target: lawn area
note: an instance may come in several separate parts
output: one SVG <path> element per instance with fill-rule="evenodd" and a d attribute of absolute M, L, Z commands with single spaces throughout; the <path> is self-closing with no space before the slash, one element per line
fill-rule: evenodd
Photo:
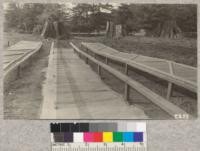
<path fill-rule="evenodd" d="M 196 67 L 197 65 L 197 43 L 196 39 L 167 39 L 163 38 L 147 37 L 137 37 L 129 36 L 119 39 L 110 39 L 103 37 L 76 37 L 71 41 L 78 42 L 99 42 L 103 43 L 108 46 L 112 47 L 118 50 L 123 52 L 140 54 L 142 55 L 154 57 L 170 60 L 180 63 L 186 64 L 189 65 Z"/>

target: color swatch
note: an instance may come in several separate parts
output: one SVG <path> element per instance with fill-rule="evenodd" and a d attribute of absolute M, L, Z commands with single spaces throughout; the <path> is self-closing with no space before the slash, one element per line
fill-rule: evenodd
<path fill-rule="evenodd" d="M 80 143 L 84 142 L 89 143 L 97 143 L 97 142 L 101 143 L 101 142 L 105 143 L 126 142 L 126 143 L 133 142 L 144 142 L 144 132 L 146 132 L 146 127 L 140 123 L 139 122 L 140 126 L 139 128 L 138 125 L 129 124 L 125 124 L 111 123 L 56 123 L 52 123 L 51 126 L 51 133 L 53 136 L 53 142 L 57 142 L 76 143 Z"/>

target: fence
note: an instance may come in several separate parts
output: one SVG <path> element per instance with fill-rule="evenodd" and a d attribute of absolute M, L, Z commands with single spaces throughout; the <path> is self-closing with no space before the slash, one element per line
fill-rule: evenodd
<path fill-rule="evenodd" d="M 128 68 L 131 64 L 125 60 L 115 57 L 112 55 L 105 54 L 101 53 L 101 54 L 93 50 L 86 49 L 94 54 L 92 55 L 90 55 L 86 52 L 80 49 L 72 43 L 70 43 L 74 50 L 76 52 L 80 55 L 84 56 L 86 58 L 86 62 L 87 64 L 89 59 L 91 61 L 98 65 L 98 73 L 101 77 L 101 70 L 102 68 L 110 73 L 125 83 L 125 87 L 124 96 L 125 100 L 128 100 L 129 95 L 130 87 L 134 89 L 138 92 L 144 96 L 149 100 L 161 108 L 165 111 L 170 115 L 174 117 L 178 114 L 179 115 L 186 115 L 190 116 L 186 112 L 177 106 L 170 102 L 164 98 L 160 96 L 142 84 L 132 79 L 127 75 L 128 71 Z M 125 64 L 124 73 L 122 73 L 119 71 L 113 68 L 108 65 L 107 64 L 108 59 L 111 59 L 122 62 Z M 97 53 L 102 56 L 106 57 L 106 63 L 99 61 L 96 58 Z"/>
<path fill-rule="evenodd" d="M 4 85 L 4 90 L 6 90 L 9 86 L 9 85 L 13 80 L 17 79 L 20 75 L 21 70 L 29 64 L 37 53 L 38 53 L 42 46 L 42 44 L 43 43 L 39 42 L 22 41 L 18 43 L 5 50 L 4 57 L 3 71 L 4 71 L 3 75 L 4 75 L 3 79 Z M 8 56 L 8 62 L 6 59 Z"/>

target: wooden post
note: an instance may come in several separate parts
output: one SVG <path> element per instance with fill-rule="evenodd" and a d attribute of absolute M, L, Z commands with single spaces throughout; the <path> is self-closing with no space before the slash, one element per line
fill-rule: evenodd
<path fill-rule="evenodd" d="M 128 65 L 129 64 L 125 63 L 125 74 L 128 75 Z"/>
<path fill-rule="evenodd" d="M 17 77 L 19 78 L 21 75 L 21 67 L 19 65 L 17 68 Z"/>
<path fill-rule="evenodd" d="M 108 58 L 106 56 L 106 64 L 108 64 Z"/>
<path fill-rule="evenodd" d="M 99 64 L 98 67 L 98 73 L 101 77 L 101 68 Z"/>
<path fill-rule="evenodd" d="M 88 64 L 88 59 L 89 58 L 85 57 L 85 63 Z M 88 55 L 88 48 L 86 48 L 86 52 Z"/>
<path fill-rule="evenodd" d="M 129 90 L 130 92 L 129 88 L 130 89 L 128 84 L 126 82 L 125 84 L 125 88 L 124 97 L 125 101 L 128 101 L 129 99 Z"/>
<path fill-rule="evenodd" d="M 79 52 L 78 53 L 77 51 L 79 58 L 81 58 L 81 56 Z"/>
<path fill-rule="evenodd" d="M 129 88 L 130 89 L 128 84 L 126 82 L 125 84 L 125 88 L 124 97 L 125 101 L 128 101 L 129 99 L 129 90 L 130 92 Z M 128 75 L 128 65 L 129 64 L 125 63 L 125 74 Z"/>
<path fill-rule="evenodd" d="M 88 58 L 86 56 L 86 60 L 85 61 L 87 65 L 88 63 Z"/>
<path fill-rule="evenodd" d="M 8 48 L 10 46 L 10 42 L 8 40 Z"/>
<path fill-rule="evenodd" d="M 170 99 L 172 93 L 173 85 L 171 82 L 168 82 L 167 94 L 166 98 L 168 99 L 166 100 L 170 100 Z M 173 69 L 172 62 L 170 61 L 168 62 L 169 66 L 170 74 L 172 74 L 173 76 L 174 72 L 173 74 Z"/>
<path fill-rule="evenodd" d="M 167 100 L 171 100 L 170 99 L 172 92 L 172 87 L 173 85 L 170 81 L 168 84 L 167 94 L 167 98 L 166 96 Z"/>

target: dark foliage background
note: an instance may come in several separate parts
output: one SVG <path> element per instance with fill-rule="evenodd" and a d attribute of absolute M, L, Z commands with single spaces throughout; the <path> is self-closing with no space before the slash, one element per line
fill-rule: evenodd
<path fill-rule="evenodd" d="M 107 21 L 110 20 L 117 24 L 121 24 L 124 28 L 127 34 L 138 31 L 141 29 L 145 29 L 150 35 L 159 36 L 170 36 L 170 32 L 180 32 L 187 36 L 194 37 L 196 36 L 197 28 L 197 5 L 181 4 L 182 5 L 168 4 L 122 4 L 115 10 L 112 5 L 108 4 L 89 4 L 81 3 L 72 8 L 66 8 L 65 5 L 55 4 L 41 4 L 43 3 L 30 4 L 28 3 L 21 5 L 17 3 L 10 3 L 8 8 L 5 13 L 5 31 L 11 28 L 17 30 L 21 32 L 36 33 L 41 31 L 46 19 L 49 17 L 53 18 L 53 20 L 58 20 L 63 22 L 65 28 L 73 32 L 85 32 L 89 33 L 94 31 L 98 32 L 102 30 L 105 30 Z M 110 11 L 111 13 L 104 12 L 102 9 Z"/>

